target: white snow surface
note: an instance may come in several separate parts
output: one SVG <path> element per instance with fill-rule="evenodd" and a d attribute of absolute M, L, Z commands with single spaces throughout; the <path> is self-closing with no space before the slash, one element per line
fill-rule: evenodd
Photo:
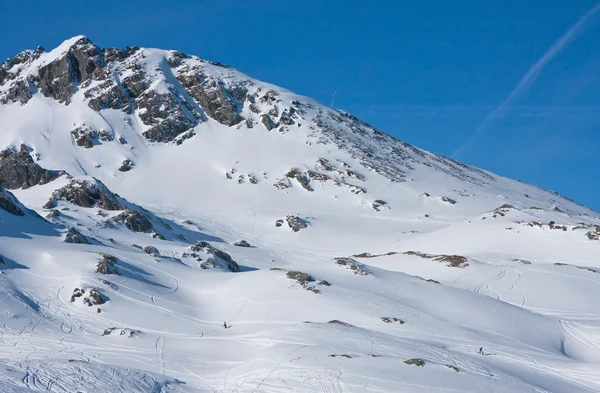
<path fill-rule="evenodd" d="M 122 211 L 86 208 L 61 200 L 57 204 L 58 218 L 42 219 L 51 211 L 43 207 L 54 191 L 71 182 L 65 175 L 45 185 L 11 191 L 28 210 L 23 218 L 0 209 L 0 333 L 0 392 L 109 392 L 563 392 L 600 392 L 600 310 L 595 302 L 600 294 L 600 242 L 587 234 L 600 231 L 598 213 L 553 193 L 467 166 L 404 144 L 361 124 L 364 134 L 350 128 L 346 114 L 226 68 L 192 57 L 183 62 L 203 67 L 207 74 L 225 83 L 244 83 L 254 92 L 276 91 L 279 112 L 299 101 L 304 110 L 288 130 L 266 130 L 257 115 L 244 106 L 243 116 L 256 122 L 228 127 L 209 117 L 194 128 L 195 136 L 181 143 L 148 143 L 141 134 L 146 128 L 137 115 L 107 108 L 98 112 L 89 107 L 81 87 L 68 105 L 36 93 L 28 103 L 0 105 L 0 149 L 26 145 L 43 168 L 66 171 L 77 180 L 99 180 L 134 208 L 146 213 L 164 240 L 105 222 Z M 161 93 L 181 88 L 160 68 L 172 51 L 141 49 L 139 65 L 147 70 L 151 88 Z M 189 247 L 201 240 L 230 255 L 240 267 L 240 272 L 203 268 Z M 82 125 L 115 133 L 115 140 L 86 149 L 75 144 L 70 131 Z M 40 64 L 57 59 L 82 37 L 75 37 L 23 68 L 22 75 L 32 75 Z M 328 175 L 332 180 L 310 180 L 311 192 L 285 174 L 294 168 Z M 71 299 L 74 288 L 96 288 L 106 303 L 92 306 Z M 95 272 L 103 253 L 114 257 L 121 275 L 105 275 Z M 87 244 L 64 243 L 65 231 L 70 227 L 95 240 Z M 295 233 L 284 220 L 292 214 L 309 224 Z M 301 284 L 286 273 L 306 272 L 315 280 Z M 135 164 L 131 171 L 120 172 L 117 167 L 127 158 Z M 340 138 L 332 138 L 324 128 L 328 123 L 338 128 Z M 160 255 L 151 255 L 133 245 L 156 247 Z M 382 162 L 399 171 L 394 175 L 376 166 Z M 447 254 L 461 266 L 435 259 Z M 424 366 L 405 364 L 408 359 L 423 359 Z M 236 247 L 232 243 L 244 239 L 252 247 Z M 377 199 L 386 202 L 377 211 L 372 205 Z M 280 178 L 289 188 L 274 187 Z M 323 159 L 332 167 L 325 170 L 318 160 Z M 356 149 L 370 149 L 371 157 Z"/>

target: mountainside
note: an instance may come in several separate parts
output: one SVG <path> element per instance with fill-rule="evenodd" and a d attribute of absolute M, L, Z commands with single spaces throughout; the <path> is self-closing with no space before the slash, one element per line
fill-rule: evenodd
<path fill-rule="evenodd" d="M 349 114 L 244 75 L 230 67 L 173 51 L 134 47 L 101 49 L 84 37 L 74 37 L 48 53 L 42 48 L 22 53 L 0 65 L 0 300 L 4 320 L 0 326 L 0 387 L 2 392 L 50 391 L 155 392 L 595 392 L 600 390 L 600 315 L 593 301 L 600 292 L 600 219 L 597 213 L 555 193 L 502 177 L 403 143 Z"/>

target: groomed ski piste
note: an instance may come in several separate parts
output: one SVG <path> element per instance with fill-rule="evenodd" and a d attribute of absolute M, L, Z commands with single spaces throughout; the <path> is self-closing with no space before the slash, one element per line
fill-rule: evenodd
<path fill-rule="evenodd" d="M 91 108 L 89 91 L 103 82 L 78 83 L 68 105 L 33 89 L 28 101 L 0 104 L 0 149 L 23 150 L 39 167 L 58 172 L 52 181 L 2 191 L 0 198 L 0 392 L 7 392 L 302 392 L 600 392 L 600 312 L 595 300 L 600 296 L 600 219 L 597 213 L 556 194 L 474 168 L 401 143 L 346 114 L 280 88 L 250 78 L 234 70 L 193 57 L 172 63 L 173 51 L 136 48 L 134 58 L 106 64 L 108 79 L 121 82 L 131 69 L 142 70 L 149 91 L 176 95 L 180 106 L 200 113 L 199 121 L 182 143 L 147 140 L 143 109 Z M 202 68 L 205 74 L 227 86 L 242 84 L 257 101 L 243 101 L 237 108 L 244 121 L 230 127 L 201 112 L 202 108 L 177 81 L 186 66 Z M 56 49 L 10 69 L 19 74 L 0 86 L 1 93 L 22 77 L 34 84 L 38 68 L 56 61 L 87 39 L 75 37 Z M 114 135 L 89 147 L 79 145 L 73 130 L 84 128 Z M 276 99 L 260 100 L 267 92 Z M 128 159 L 131 168 L 118 169 Z M 137 67 L 120 66 L 134 60 Z"/>

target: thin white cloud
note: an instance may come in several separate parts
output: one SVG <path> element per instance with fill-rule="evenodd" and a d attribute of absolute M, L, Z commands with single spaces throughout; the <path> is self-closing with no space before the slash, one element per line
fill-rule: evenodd
<path fill-rule="evenodd" d="M 469 148 L 472 143 L 482 132 L 489 123 L 496 117 L 529 86 L 532 84 L 547 64 L 570 44 L 581 32 L 587 21 L 600 11 L 600 3 L 598 3 L 583 15 L 543 54 L 539 60 L 532 65 L 516 86 L 505 99 L 502 103 L 486 116 L 468 140 L 464 143 L 451 154 L 451 157 L 458 158 L 465 151 Z"/>

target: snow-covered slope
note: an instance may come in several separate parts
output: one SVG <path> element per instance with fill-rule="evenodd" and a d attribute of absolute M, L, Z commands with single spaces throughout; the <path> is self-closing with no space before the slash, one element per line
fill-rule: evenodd
<path fill-rule="evenodd" d="M 25 51 L 0 66 L 0 185 L 0 201 L 0 299 L 4 321 L 0 328 L 0 391 L 205 392 L 592 392 L 600 390 L 600 315 L 593 299 L 600 291 L 600 219 L 595 212 L 554 193 L 502 177 L 405 144 L 342 111 L 329 109 L 310 99 L 251 78 L 231 68 L 173 51 L 130 47 L 123 50 L 98 48 L 85 37 L 74 37 L 52 51 Z"/>

